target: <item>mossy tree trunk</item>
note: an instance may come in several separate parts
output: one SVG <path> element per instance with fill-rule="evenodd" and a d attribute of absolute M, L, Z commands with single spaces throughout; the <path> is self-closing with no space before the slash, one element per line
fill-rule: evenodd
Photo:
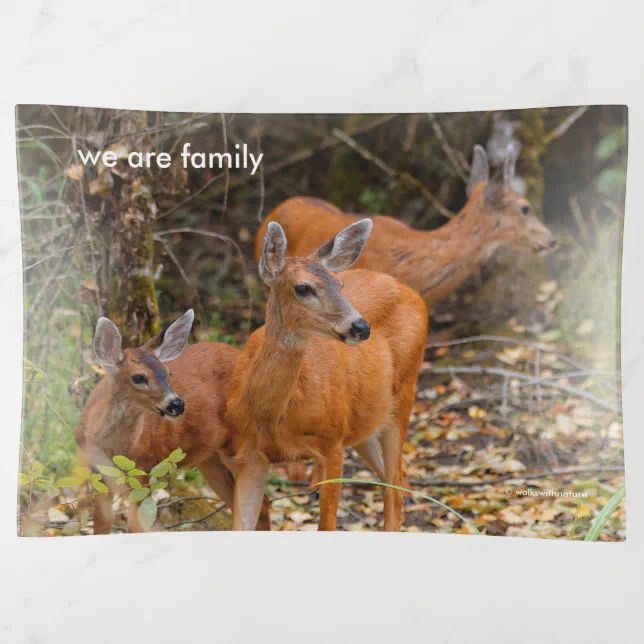
<path fill-rule="evenodd" d="M 544 187 L 543 156 L 547 143 L 544 121 L 547 111 L 544 107 L 540 109 L 532 109 L 523 111 L 521 117 L 521 124 L 518 131 L 518 137 L 522 144 L 519 174 L 526 182 L 526 196 L 535 211 L 541 215 L 543 205 Z"/>
<path fill-rule="evenodd" d="M 109 254 L 108 275 L 106 286 L 106 314 L 119 328 L 123 336 L 131 346 L 145 342 L 158 332 L 158 323 L 159 315 L 154 276 L 154 240 L 150 217 L 146 217 L 147 221 L 138 222 L 124 233 L 119 234 L 118 230 L 114 231 L 112 247 Z"/>
<path fill-rule="evenodd" d="M 144 152 L 151 147 L 150 141 L 138 141 L 135 148 L 127 131 L 142 129 L 146 125 L 135 112 L 130 122 L 121 123 L 124 127 L 121 157 L 116 169 L 99 168 L 97 179 L 89 186 L 101 200 L 99 212 L 96 216 L 99 232 L 98 236 L 102 241 L 102 260 L 97 281 L 104 313 L 118 326 L 126 346 L 140 345 L 159 331 L 159 313 L 155 282 L 155 250 L 154 229 L 158 208 L 152 195 L 155 184 L 153 175 L 148 168 L 132 168 L 124 162 L 130 148 Z"/>

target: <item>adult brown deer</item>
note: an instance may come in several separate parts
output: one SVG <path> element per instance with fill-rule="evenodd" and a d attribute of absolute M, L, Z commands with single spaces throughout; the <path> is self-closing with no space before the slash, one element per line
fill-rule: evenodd
<path fill-rule="evenodd" d="M 373 230 L 355 267 L 387 273 L 420 293 L 429 308 L 453 290 L 490 258 L 497 249 L 507 247 L 541 253 L 552 250 L 557 243 L 552 234 L 531 211 L 530 204 L 510 188 L 514 175 L 516 157 L 511 151 L 507 154 L 501 177 L 490 178 L 487 156 L 482 147 L 477 145 L 474 151 L 467 189 L 468 201 L 460 212 L 444 226 L 432 231 L 415 230 L 393 217 L 373 215 Z M 324 200 L 304 197 L 294 197 L 284 202 L 272 211 L 260 227 L 255 244 L 255 259 L 260 261 L 264 236 L 270 223 L 277 222 L 282 226 L 289 241 L 289 256 L 304 256 L 360 216 L 346 214 Z M 295 481 L 306 480 L 306 466 L 304 462 L 287 463 L 288 479 Z"/>
<path fill-rule="evenodd" d="M 230 431 L 225 419 L 226 394 L 232 371 L 239 354 L 238 350 L 226 344 L 205 342 L 185 347 L 195 314 L 190 310 L 140 348 L 123 349 L 120 332 L 108 318 L 99 318 L 94 341 L 95 354 L 107 373 L 94 389 L 83 408 L 75 436 L 84 460 L 90 465 L 113 465 L 110 458 L 121 454 L 136 462 L 137 467 L 147 471 L 179 446 L 187 455 L 181 466 L 197 466 L 217 495 L 232 509 L 233 505 L 233 477 L 221 460 L 227 460 L 226 450 L 230 440 Z M 109 533 L 113 522 L 113 479 L 108 479 L 109 494 L 96 494 L 94 534 Z M 127 524 L 131 532 L 143 532 L 137 517 L 137 504 L 130 503 Z M 263 507 L 258 529 L 270 529 L 267 501 Z"/>
<path fill-rule="evenodd" d="M 514 174 L 516 157 L 511 153 L 506 157 L 501 178 L 490 178 L 487 156 L 482 147 L 477 145 L 474 151 L 467 191 L 468 201 L 456 216 L 440 228 L 429 231 L 415 230 L 393 217 L 373 215 L 373 231 L 355 267 L 387 273 L 420 293 L 429 308 L 459 285 L 500 248 L 504 247 L 541 253 L 548 252 L 556 246 L 556 241 L 549 229 L 533 214 L 529 202 L 510 189 Z M 289 256 L 303 256 L 311 252 L 324 241 L 361 216 L 346 214 L 328 202 L 308 197 L 293 197 L 276 207 L 264 221 L 256 237 L 255 258 L 260 259 L 263 239 L 270 222 L 279 222 L 289 240 Z"/>
<path fill-rule="evenodd" d="M 268 224 L 258 271 L 270 290 L 265 325 L 253 333 L 235 365 L 228 394 L 227 417 L 233 430 L 233 451 L 236 464 L 236 474 L 233 529 L 252 530 L 258 517 L 269 464 L 313 457 L 321 464 L 321 476 L 326 480 L 342 476 L 344 448 L 352 445 L 385 483 L 398 484 L 406 481 L 402 465 L 402 445 L 406 436 L 427 330 L 427 310 L 418 294 L 387 275 L 366 270 L 344 271 L 358 259 L 373 225 L 368 218 L 348 226 L 306 258 L 286 258 L 287 238 L 278 222 Z M 320 493 L 319 530 L 335 530 L 341 484 L 323 484 Z M 384 493 L 385 507 L 384 528 L 389 531 L 399 531 L 402 521 L 402 493 L 388 487 Z"/>

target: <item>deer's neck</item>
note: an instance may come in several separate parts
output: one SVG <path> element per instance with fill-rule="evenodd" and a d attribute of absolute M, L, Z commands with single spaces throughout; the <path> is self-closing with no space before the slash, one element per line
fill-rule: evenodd
<path fill-rule="evenodd" d="M 247 400 L 254 418 L 260 427 L 269 431 L 275 430 L 286 412 L 289 402 L 294 394 L 306 350 L 310 339 L 296 332 L 285 329 L 279 299 L 275 292 L 271 291 L 267 306 L 265 333 L 260 347 L 252 358 L 247 381 Z"/>
<path fill-rule="evenodd" d="M 392 259 L 395 264 L 394 276 L 420 293 L 429 307 L 456 288 L 493 254 L 498 245 L 492 238 L 492 227 L 467 206 L 443 227 L 430 231 L 416 231 L 416 234 L 403 240 L 394 240 L 390 251 Z"/>
<path fill-rule="evenodd" d="M 109 392 L 105 399 L 105 408 L 99 423 L 97 422 L 91 434 L 92 442 L 110 457 L 119 454 L 127 456 L 134 454 L 134 449 L 143 427 L 143 420 L 144 412 L 133 407 L 131 401 L 125 396 L 120 393 L 109 376 Z"/>

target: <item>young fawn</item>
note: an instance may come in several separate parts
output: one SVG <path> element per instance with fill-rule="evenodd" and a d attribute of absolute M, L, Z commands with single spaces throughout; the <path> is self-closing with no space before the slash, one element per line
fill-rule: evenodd
<path fill-rule="evenodd" d="M 476 145 L 467 188 L 468 201 L 460 212 L 441 228 L 429 231 L 415 230 L 392 217 L 373 215 L 373 231 L 361 256 L 354 266 L 386 273 L 420 293 L 428 308 L 453 290 L 490 258 L 497 249 L 504 247 L 541 253 L 551 250 L 557 245 L 552 234 L 531 211 L 530 204 L 511 189 L 516 159 L 514 154 L 509 154 L 504 164 L 502 177 L 490 179 L 488 159 L 483 148 Z M 255 250 L 256 261 L 260 259 L 263 239 L 269 224 L 275 221 L 282 226 L 290 242 L 289 254 L 293 256 L 305 255 L 360 216 L 345 214 L 334 206 L 319 199 L 296 197 L 281 203 L 264 221 L 256 237 Z"/>
<path fill-rule="evenodd" d="M 95 355 L 108 374 L 94 388 L 83 409 L 75 436 L 87 465 L 112 465 L 112 457 L 122 455 L 132 459 L 138 467 L 147 471 L 179 446 L 187 455 L 181 466 L 197 466 L 217 495 L 232 509 L 233 505 L 233 477 L 221 460 L 227 460 L 226 450 L 230 439 L 230 431 L 225 419 L 226 392 L 239 351 L 223 343 L 204 342 L 186 347 L 194 316 L 190 310 L 140 348 L 123 349 L 120 333 L 115 325 L 106 318 L 99 318 L 94 341 Z M 109 533 L 113 522 L 112 505 L 113 501 L 112 480 L 108 479 L 109 494 L 96 494 L 94 534 Z M 143 532 L 137 517 L 137 505 L 132 503 L 129 508 L 128 527 L 131 532 Z M 264 503 L 258 529 L 269 529 L 268 506 Z"/>
<path fill-rule="evenodd" d="M 233 530 L 252 530 L 259 514 L 269 464 L 311 457 L 320 462 L 322 479 L 341 478 L 345 446 L 353 446 L 384 482 L 396 485 L 406 481 L 402 466 L 402 445 L 405 439 L 427 332 L 427 310 L 418 294 L 387 275 L 366 270 L 355 270 L 333 275 L 350 267 L 357 260 L 373 226 L 368 218 L 348 226 L 306 258 L 286 258 L 287 238 L 278 222 L 268 224 L 258 273 L 270 288 L 265 326 L 254 332 L 242 352 L 233 371 L 228 395 L 227 416 L 234 433 L 232 441 L 236 470 Z M 334 530 L 341 491 L 340 483 L 321 486 L 319 530 Z M 386 487 L 384 529 L 398 531 L 402 522 L 402 493 Z"/>

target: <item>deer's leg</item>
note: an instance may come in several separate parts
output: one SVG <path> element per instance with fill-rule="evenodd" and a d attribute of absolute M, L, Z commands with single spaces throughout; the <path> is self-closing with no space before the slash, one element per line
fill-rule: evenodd
<path fill-rule="evenodd" d="M 362 442 L 353 446 L 356 451 L 363 459 L 377 474 L 381 481 L 385 482 L 385 467 L 382 446 L 377 437 L 372 435 Z"/>
<path fill-rule="evenodd" d="M 286 470 L 289 481 L 299 482 L 307 480 L 307 472 L 306 463 L 303 459 L 298 461 L 294 461 L 286 463 Z"/>
<path fill-rule="evenodd" d="M 320 493 L 320 517 L 318 526 L 318 530 L 323 531 L 332 531 L 336 530 L 337 514 L 341 496 L 341 483 L 328 483 L 321 486 Z M 342 478 L 344 454 L 343 446 L 340 444 L 333 448 L 324 458 L 322 466 L 322 474 L 323 480 Z"/>
<path fill-rule="evenodd" d="M 313 465 L 311 476 L 311 486 L 312 488 L 323 480 L 324 480 L 324 469 L 323 462 L 319 459 L 315 459 Z"/>
<path fill-rule="evenodd" d="M 216 453 L 207 460 L 198 465 L 199 469 L 209 485 L 225 504 L 232 509 L 234 502 L 234 480 L 232 474 L 226 467 L 217 453 Z"/>
<path fill-rule="evenodd" d="M 236 468 L 233 511 L 233 530 L 252 530 L 256 527 L 261 510 L 264 497 L 264 490 L 269 464 L 264 460 L 257 459 L 252 461 L 246 461 L 238 463 Z"/>
<path fill-rule="evenodd" d="M 127 522 L 128 528 L 128 532 L 133 533 L 142 533 L 146 531 L 141 524 L 138 518 L 138 512 L 139 504 L 131 502 L 128 507 Z"/>
<path fill-rule="evenodd" d="M 113 501 L 113 494 L 111 490 L 105 494 L 94 494 L 95 502 L 95 512 L 93 528 L 93 534 L 110 534 L 113 521 L 113 511 L 112 507 Z"/>
<path fill-rule="evenodd" d="M 415 379 L 411 379 L 402 384 L 397 396 L 396 405 L 396 414 L 379 438 L 382 445 L 385 465 L 385 478 L 384 482 L 403 487 L 409 487 L 402 457 L 402 448 L 408 432 L 409 417 L 413 406 L 415 394 Z M 400 531 L 402 523 L 404 492 L 390 488 L 385 488 L 384 498 L 385 504 L 385 513 L 384 530 L 389 531 Z"/>
<path fill-rule="evenodd" d="M 232 510 L 234 506 L 234 480 L 233 475 L 230 470 L 226 467 L 216 452 L 212 457 L 200 464 L 199 468 L 209 485 L 228 507 Z M 268 497 L 264 494 L 260 514 L 256 528 L 257 530 L 266 531 L 270 530 L 270 505 Z"/>
<path fill-rule="evenodd" d="M 393 485 L 402 485 L 404 481 L 401 462 L 402 452 L 402 444 L 398 423 L 393 422 L 385 427 L 380 439 L 383 451 L 385 471 L 385 477 L 383 482 Z M 387 487 L 384 490 L 384 531 L 399 532 L 402 522 L 403 492 Z"/>

